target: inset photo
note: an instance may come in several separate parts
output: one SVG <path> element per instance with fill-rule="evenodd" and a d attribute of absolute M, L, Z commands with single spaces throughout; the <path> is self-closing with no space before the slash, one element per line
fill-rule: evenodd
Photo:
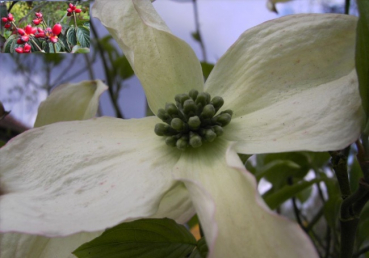
<path fill-rule="evenodd" d="M 0 15 L 1 19 L 0 38 L 0 53 L 30 54 L 31 53 L 90 53 L 90 1 L 65 1 L 61 2 L 53 1 L 0 1 Z"/>

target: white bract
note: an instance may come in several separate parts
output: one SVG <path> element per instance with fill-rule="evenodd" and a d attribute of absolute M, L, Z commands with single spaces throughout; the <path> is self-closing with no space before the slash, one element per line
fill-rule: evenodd
<path fill-rule="evenodd" d="M 95 0 L 93 15 L 99 19 L 120 45 L 145 90 L 151 110 L 155 113 L 167 103 L 173 102 L 175 94 L 187 93 L 192 89 L 223 97 L 226 102 L 221 110 L 232 109 L 234 113 L 231 123 L 225 127 L 223 136 L 196 149 L 190 147 L 183 151 L 165 145 L 163 138 L 154 134 L 154 126 L 161 121 L 156 117 L 126 120 L 104 117 L 83 121 L 61 122 L 30 130 L 17 137 L 0 150 L 1 186 L 3 193 L 0 200 L 0 230 L 5 233 L 13 231 L 52 237 L 60 237 L 81 232 L 97 232 L 116 225 L 120 222 L 152 217 L 170 217 L 181 223 L 190 218 L 195 210 L 199 217 L 210 249 L 208 257 L 317 257 L 313 245 L 298 225 L 270 211 L 257 192 L 255 179 L 244 167 L 236 153 L 253 154 L 301 150 L 322 151 L 341 149 L 355 141 L 360 133 L 363 117 L 354 64 L 354 53 L 356 17 L 332 14 L 321 15 L 315 14 L 289 16 L 267 22 L 245 32 L 217 63 L 205 84 L 200 64 L 193 51 L 186 43 L 172 34 L 157 13 L 149 0 Z"/>

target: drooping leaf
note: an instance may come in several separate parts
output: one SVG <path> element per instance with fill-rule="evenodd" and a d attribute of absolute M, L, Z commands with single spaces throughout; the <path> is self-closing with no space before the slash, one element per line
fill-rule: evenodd
<path fill-rule="evenodd" d="M 319 182 L 319 180 L 315 179 L 314 180 L 308 181 L 304 181 L 300 183 L 292 185 L 287 185 L 278 191 L 268 196 L 264 199 L 266 203 L 272 210 L 275 209 L 284 202 L 289 199 L 296 195 L 298 193 L 304 190 L 317 182 Z"/>
<path fill-rule="evenodd" d="M 99 258 L 103 257 L 116 258 L 172 258 L 185 257 L 190 254 L 197 244 L 195 239 L 185 227 L 177 224 L 172 220 L 166 219 L 144 219 L 126 223 L 123 223 L 105 231 L 101 236 L 81 246 L 72 253 L 79 258 Z"/>
<path fill-rule="evenodd" d="M 116 58 L 113 63 L 113 67 L 117 70 L 116 71 L 122 79 L 127 79 L 134 75 L 134 72 L 131 67 L 126 57 L 127 56 L 120 56 Z"/>
<path fill-rule="evenodd" d="M 360 93 L 362 100 L 362 104 L 368 119 L 369 115 L 369 1 L 357 1 L 358 8 L 359 12 L 359 18 L 357 26 L 356 51 L 356 57 L 355 55 L 356 63 L 356 68 L 358 76 Z"/>

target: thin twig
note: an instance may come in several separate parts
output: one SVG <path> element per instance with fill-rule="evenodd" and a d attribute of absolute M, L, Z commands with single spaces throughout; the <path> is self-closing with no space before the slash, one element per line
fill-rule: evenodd
<path fill-rule="evenodd" d="M 197 38 L 201 48 L 203 57 L 203 61 L 206 62 L 207 62 L 207 57 L 205 47 L 202 38 L 200 30 L 199 17 L 198 13 L 197 0 L 192 0 L 194 9 L 195 24 L 196 30 L 195 34 L 196 34 L 198 38 Z"/>

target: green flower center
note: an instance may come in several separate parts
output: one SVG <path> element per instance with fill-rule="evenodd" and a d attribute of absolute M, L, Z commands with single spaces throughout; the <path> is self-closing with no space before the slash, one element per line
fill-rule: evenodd
<path fill-rule="evenodd" d="M 224 102 L 223 98 L 217 96 L 211 99 L 210 93 L 203 92 L 199 93 L 198 91 L 193 89 L 187 94 L 179 94 L 175 96 L 176 104 L 171 103 L 167 103 L 164 109 L 159 109 L 157 116 L 166 124 L 160 123 L 156 124 L 154 132 L 159 136 L 165 137 L 165 143 L 170 146 L 176 147 L 181 150 L 183 150 L 190 146 L 194 148 L 198 148 L 205 142 L 211 142 L 223 134 L 223 127 L 229 124 L 233 114 L 232 110 L 226 110 L 217 114 L 218 110 L 223 106 Z"/>

